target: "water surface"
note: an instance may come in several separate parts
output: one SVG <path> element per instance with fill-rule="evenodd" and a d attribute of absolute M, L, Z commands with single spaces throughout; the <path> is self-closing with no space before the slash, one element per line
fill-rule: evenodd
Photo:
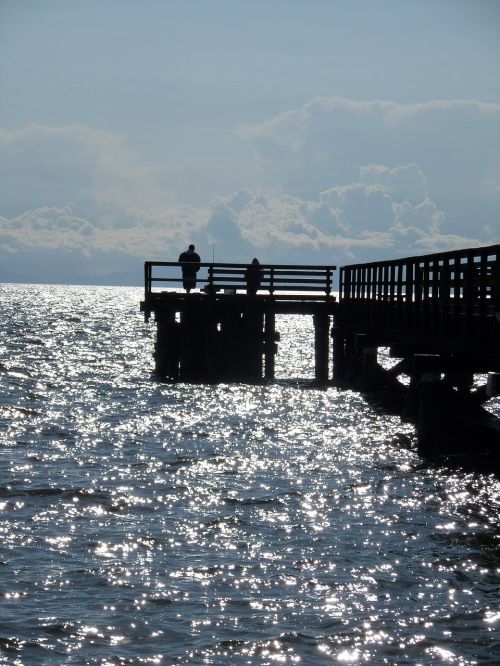
<path fill-rule="evenodd" d="M 309 664 L 356 663 L 387 664 L 500 664 L 499 531 L 500 480 L 494 475 L 427 464 L 414 453 L 412 428 L 397 417 L 371 407 L 357 392 L 312 389 L 307 381 L 313 373 L 312 322 L 298 317 L 282 317 L 277 325 L 282 335 L 276 383 L 265 385 L 171 385 L 158 382 L 151 376 L 154 323 L 145 325 L 138 311 L 140 289 L 0 284 L 1 315 L 0 330 L 0 662 L 10 664 Z"/>

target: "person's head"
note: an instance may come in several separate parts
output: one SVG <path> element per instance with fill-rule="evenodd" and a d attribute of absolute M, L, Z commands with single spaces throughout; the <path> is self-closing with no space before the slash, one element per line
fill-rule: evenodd
<path fill-rule="evenodd" d="M 194 251 L 195 250 L 195 246 L 194 244 L 190 244 L 188 248 L 190 251 Z"/>
<path fill-rule="evenodd" d="M 257 258 L 253 258 L 252 261 L 252 265 L 259 265 L 259 262 Z"/>

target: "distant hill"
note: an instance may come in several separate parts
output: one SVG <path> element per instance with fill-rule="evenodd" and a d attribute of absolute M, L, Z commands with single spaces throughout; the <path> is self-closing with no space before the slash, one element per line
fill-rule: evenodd
<path fill-rule="evenodd" d="M 100 285 L 117 286 L 138 286 L 142 287 L 144 284 L 144 275 L 142 267 L 138 270 L 134 270 L 110 273 L 100 277 L 98 284 Z"/>
<path fill-rule="evenodd" d="M 15 275 L 7 271 L 5 271 L 0 268 L 0 282 L 19 282 L 18 276 Z"/>

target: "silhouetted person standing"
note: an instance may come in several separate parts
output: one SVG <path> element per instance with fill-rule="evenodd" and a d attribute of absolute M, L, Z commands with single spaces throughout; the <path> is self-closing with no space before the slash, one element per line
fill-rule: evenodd
<path fill-rule="evenodd" d="M 257 258 L 254 258 L 251 263 L 247 268 L 245 274 L 247 286 L 247 293 L 250 295 L 255 295 L 260 287 L 263 276 L 263 272 L 260 266 L 260 264 Z"/>
<path fill-rule="evenodd" d="M 177 261 L 182 264 L 182 272 L 183 286 L 188 294 L 190 293 L 191 289 L 194 289 L 196 285 L 196 274 L 200 267 L 200 256 L 195 251 L 195 246 L 191 243 L 187 250 L 181 253 Z"/>

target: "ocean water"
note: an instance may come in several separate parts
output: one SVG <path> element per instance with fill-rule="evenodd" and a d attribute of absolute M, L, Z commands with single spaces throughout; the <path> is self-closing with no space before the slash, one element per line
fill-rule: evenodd
<path fill-rule="evenodd" d="M 412 427 L 374 407 L 356 392 L 312 388 L 313 357 L 310 320 L 285 316 L 277 322 L 282 338 L 276 382 L 266 385 L 173 385 L 157 382 L 151 374 L 155 322 L 146 325 L 139 313 L 140 289 L 0 284 L 0 663 L 25 665 L 108 664 L 499 664 L 500 480 L 494 474 L 428 464 L 414 453 Z"/>

